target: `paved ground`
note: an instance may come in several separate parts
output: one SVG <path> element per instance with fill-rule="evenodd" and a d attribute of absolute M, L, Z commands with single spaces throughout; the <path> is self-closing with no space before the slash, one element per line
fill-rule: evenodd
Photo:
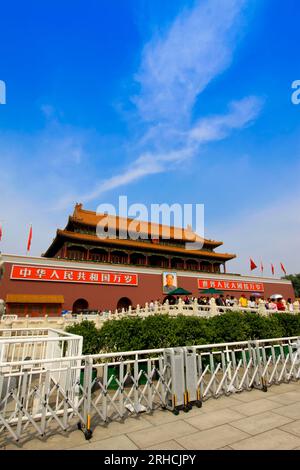
<path fill-rule="evenodd" d="M 295 449 L 300 450 L 300 380 L 298 383 L 275 385 L 271 387 L 267 393 L 256 390 L 217 399 L 210 399 L 204 403 L 202 409 L 193 408 L 189 413 L 180 412 L 179 416 L 174 416 L 171 412 L 158 410 L 153 415 L 143 414 L 136 418 L 129 418 L 123 423 L 116 422 L 110 423 L 107 427 L 99 426 L 93 431 L 93 438 L 89 441 L 85 441 L 83 434 L 77 430 L 67 434 L 57 434 L 49 437 L 44 441 L 37 438 L 29 440 L 21 446 L 11 443 L 1 449 L 56 449 L 89 450 L 93 449 L 118 450 L 158 449 L 165 450 L 231 449 L 246 450 L 274 450 Z"/>

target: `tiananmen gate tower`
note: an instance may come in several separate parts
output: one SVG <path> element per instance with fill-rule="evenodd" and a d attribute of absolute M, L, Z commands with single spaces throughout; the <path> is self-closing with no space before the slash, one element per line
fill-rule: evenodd
<path fill-rule="evenodd" d="M 69 218 L 65 230 L 58 229 L 56 235 L 51 244 L 41 257 L 33 257 L 2 254 L 3 277 L 0 281 L 0 297 L 6 301 L 7 313 L 36 316 L 47 314 L 52 315 L 60 315 L 62 310 L 80 311 L 84 309 L 95 310 L 111 310 L 144 304 L 153 300 L 164 301 L 173 288 L 180 287 L 192 292 L 193 296 L 198 297 L 203 289 L 215 288 L 229 295 L 239 296 L 244 293 L 248 298 L 252 293 L 259 292 L 264 298 L 279 292 L 285 297 L 294 299 L 294 291 L 290 281 L 278 279 L 230 274 L 226 268 L 226 262 L 235 258 L 236 254 L 220 253 L 215 250 L 224 244 L 219 241 L 202 239 L 189 228 L 181 228 L 101 214 L 83 209 L 82 204 L 76 204 L 73 213 Z M 201 248 L 192 250 L 186 249 L 186 244 L 192 241 L 200 243 Z M 106 238 L 98 238 L 99 230 L 103 233 L 108 232 Z M 129 229 L 134 236 L 126 236 Z"/>

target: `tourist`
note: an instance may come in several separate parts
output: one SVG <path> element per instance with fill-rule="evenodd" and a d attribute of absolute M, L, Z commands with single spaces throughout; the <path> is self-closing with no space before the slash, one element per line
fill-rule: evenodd
<path fill-rule="evenodd" d="M 251 296 L 248 302 L 248 308 L 257 308 L 257 305 L 255 301 L 255 299 L 252 295 L 252 298 Z"/>
<path fill-rule="evenodd" d="M 282 298 L 281 298 L 277 300 L 277 310 L 280 311 L 285 311 L 286 309 L 286 307 L 285 306 Z"/>
<path fill-rule="evenodd" d="M 275 312 L 273 311 L 278 311 L 277 303 L 276 303 L 272 300 L 270 300 L 269 305 L 269 310 Z"/>
<path fill-rule="evenodd" d="M 154 303 L 152 299 L 149 305 L 150 311 L 154 311 Z"/>
<path fill-rule="evenodd" d="M 229 295 L 227 295 L 225 301 L 225 303 L 227 307 L 231 307 L 232 305 L 231 304 L 231 300 Z"/>
<path fill-rule="evenodd" d="M 287 310 L 291 313 L 295 312 L 294 311 L 294 306 L 292 301 L 291 298 L 288 298 L 287 303 Z"/>
<path fill-rule="evenodd" d="M 216 305 L 219 306 L 226 306 L 226 304 L 224 298 L 224 294 L 223 296 L 222 294 L 218 296 L 216 300 Z"/>
<path fill-rule="evenodd" d="M 240 307 L 247 308 L 248 306 L 248 301 L 245 295 L 246 294 L 242 294 L 239 300 L 239 305 Z"/>

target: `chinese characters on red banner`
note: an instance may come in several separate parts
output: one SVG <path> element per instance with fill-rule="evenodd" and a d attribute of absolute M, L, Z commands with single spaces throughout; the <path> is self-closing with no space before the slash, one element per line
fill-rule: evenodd
<path fill-rule="evenodd" d="M 73 269 L 66 269 L 35 266 L 23 265 L 13 265 L 10 278 L 16 280 L 50 281 L 76 283 L 108 284 L 111 285 L 123 285 L 138 286 L 138 275 L 129 273 L 100 272 L 96 271 Z"/>
<path fill-rule="evenodd" d="M 224 290 L 252 292 L 264 292 L 264 284 L 255 282 L 242 282 L 238 280 L 234 281 L 230 280 L 222 280 L 198 279 L 198 289 L 207 289 L 212 288 Z"/>

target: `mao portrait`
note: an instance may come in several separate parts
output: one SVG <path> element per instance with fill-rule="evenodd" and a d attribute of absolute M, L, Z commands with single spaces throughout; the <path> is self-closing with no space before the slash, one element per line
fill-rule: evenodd
<path fill-rule="evenodd" d="M 164 272 L 163 275 L 163 293 L 166 294 L 170 293 L 172 291 L 177 288 L 177 274 L 173 272 Z"/>

